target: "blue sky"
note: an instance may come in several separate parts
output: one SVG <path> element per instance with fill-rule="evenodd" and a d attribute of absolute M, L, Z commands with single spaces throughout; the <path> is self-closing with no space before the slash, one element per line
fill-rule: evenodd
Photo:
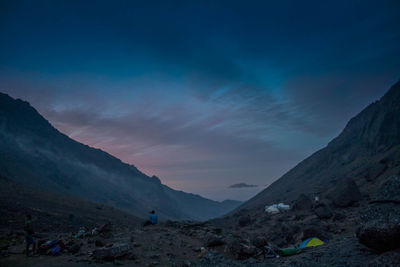
<path fill-rule="evenodd" d="M 348 120 L 368 104 L 381 97 L 400 76 L 400 5 L 398 1 L 0 1 L 0 91 L 27 100 L 58 129 L 79 141 L 104 150 L 136 166 L 149 175 L 157 175 L 167 185 L 218 200 L 228 198 L 246 200 L 278 178 L 301 160 L 326 144 L 342 130 Z M 259 187 L 229 188 L 232 184 L 247 183 Z"/>

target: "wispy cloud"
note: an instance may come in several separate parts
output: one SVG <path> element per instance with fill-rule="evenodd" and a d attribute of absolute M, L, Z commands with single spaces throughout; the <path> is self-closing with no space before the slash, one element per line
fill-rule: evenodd
<path fill-rule="evenodd" d="M 236 184 L 230 185 L 229 188 L 235 188 L 233 189 L 244 188 L 249 188 L 258 187 L 258 185 L 254 185 L 243 183 L 238 183 Z"/>

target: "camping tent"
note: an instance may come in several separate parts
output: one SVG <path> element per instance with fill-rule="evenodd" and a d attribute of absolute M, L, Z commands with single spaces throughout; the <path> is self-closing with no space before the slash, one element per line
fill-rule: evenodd
<path fill-rule="evenodd" d="M 269 206 L 265 206 L 265 212 L 272 214 L 274 214 L 279 213 L 283 211 L 290 210 L 290 206 L 283 203 L 277 203 L 279 204 L 274 204 Z"/>
<path fill-rule="evenodd" d="M 309 238 L 304 241 L 300 244 L 300 248 L 311 247 L 318 246 L 324 244 L 324 242 L 319 239 L 315 237 L 311 237 L 313 238 Z"/>

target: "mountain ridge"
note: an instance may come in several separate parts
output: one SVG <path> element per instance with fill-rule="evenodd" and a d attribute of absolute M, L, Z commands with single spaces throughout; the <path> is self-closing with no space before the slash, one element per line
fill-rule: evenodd
<path fill-rule="evenodd" d="M 229 211 L 240 203 L 223 203 L 207 199 L 198 195 L 181 192 L 162 184 L 158 177 L 150 177 L 138 170 L 134 165 L 128 164 L 100 149 L 93 148 L 75 141 L 56 129 L 27 102 L 20 99 L 16 100 L 0 92 L 0 173 L 13 180 L 34 187 L 45 187 L 52 191 L 116 207 L 134 214 L 140 217 L 146 217 L 149 210 L 156 209 L 163 219 L 187 219 L 202 220 L 217 217 Z M 195 207 L 201 207 L 200 211 Z"/>
<path fill-rule="evenodd" d="M 400 81 L 398 81 L 377 101 L 370 104 L 348 122 L 341 133 L 324 147 L 300 162 L 268 187 L 233 211 L 231 215 L 245 209 L 260 209 L 265 205 L 280 201 L 289 202 L 293 201 L 302 194 L 327 196 L 334 186 L 343 180 L 351 178 L 355 180 L 365 194 L 370 194 L 369 189 L 388 175 L 395 174 L 399 171 L 400 145 Z"/>

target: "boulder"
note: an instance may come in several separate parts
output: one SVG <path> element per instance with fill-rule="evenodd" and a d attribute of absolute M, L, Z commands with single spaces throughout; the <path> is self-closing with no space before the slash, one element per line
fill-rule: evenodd
<path fill-rule="evenodd" d="M 332 217 L 333 215 L 332 211 L 327 204 L 323 203 L 320 203 L 316 205 L 314 209 L 315 214 L 321 219 L 328 219 Z"/>
<path fill-rule="evenodd" d="M 354 203 L 360 201 L 362 198 L 362 196 L 357 185 L 353 180 L 354 179 L 347 179 L 343 180 L 339 183 L 338 184 L 330 195 L 331 200 L 332 198 L 333 204 L 337 207 L 346 207 L 350 206 Z"/>
<path fill-rule="evenodd" d="M 247 245 L 244 240 L 239 240 L 237 239 L 230 243 L 228 247 L 230 252 L 236 259 L 241 260 L 247 259 L 257 254 L 257 250 L 255 246 Z"/>
<path fill-rule="evenodd" d="M 256 253 L 257 255 L 257 250 L 255 246 L 247 245 L 243 245 L 241 250 L 240 251 L 240 258 L 249 258 L 255 255 Z"/>
<path fill-rule="evenodd" d="M 391 250 L 396 248 L 400 248 L 400 205 L 391 203 L 377 203 L 369 206 L 363 213 L 361 217 L 362 222 L 357 232 L 357 236 L 360 242 L 366 246 L 381 252 Z"/>
<path fill-rule="evenodd" d="M 400 176 L 398 175 L 393 175 L 383 181 L 380 185 L 378 189 L 373 196 L 373 201 L 388 201 L 399 202 L 400 204 Z"/>
<path fill-rule="evenodd" d="M 240 217 L 238 223 L 240 227 L 244 227 L 250 225 L 252 221 L 250 216 L 248 215 L 246 216 L 244 216 Z"/>
<path fill-rule="evenodd" d="M 212 235 L 207 238 L 205 245 L 207 247 L 212 247 L 224 245 L 226 243 L 224 239 L 221 237 L 216 235 Z"/>
<path fill-rule="evenodd" d="M 313 202 L 312 201 L 309 197 L 304 194 L 301 194 L 295 201 L 293 205 L 293 210 L 311 210 L 313 206 Z"/>
<path fill-rule="evenodd" d="M 387 251 L 397 248 L 400 248 L 400 206 L 399 202 L 400 198 L 399 194 L 400 190 L 400 176 L 391 176 L 382 182 L 380 186 L 374 195 L 374 201 L 361 213 L 361 224 L 357 232 L 357 236 L 360 242 L 366 246 L 380 252 Z"/>
<path fill-rule="evenodd" d="M 252 243 L 255 247 L 260 248 L 264 247 L 264 246 L 268 245 L 268 242 L 266 238 L 262 236 L 259 236 L 255 237 L 252 241 Z"/>

